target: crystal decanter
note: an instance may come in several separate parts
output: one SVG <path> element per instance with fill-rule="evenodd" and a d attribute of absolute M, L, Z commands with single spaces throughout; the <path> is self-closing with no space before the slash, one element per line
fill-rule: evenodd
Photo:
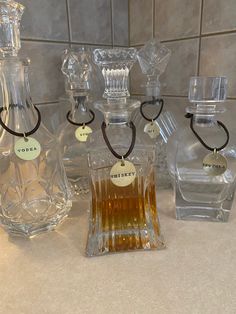
<path fill-rule="evenodd" d="M 132 119 L 139 133 L 147 133 L 150 137 L 155 145 L 157 160 L 157 188 L 169 188 L 171 182 L 168 171 L 166 156 L 166 145 L 169 138 L 176 129 L 177 125 L 176 121 L 172 113 L 166 110 L 164 102 L 160 95 L 160 91 L 161 85 L 159 79 L 160 76 L 165 70 L 172 52 L 156 39 L 152 39 L 142 48 L 138 51 L 138 59 L 142 72 L 146 77 L 146 83 L 145 88 L 146 92 L 146 96 L 139 109 L 135 110 Z"/>
<path fill-rule="evenodd" d="M 95 111 L 92 107 L 90 101 L 90 97 L 91 73 L 92 69 L 90 53 L 81 48 L 77 53 L 71 50 L 65 52 L 62 67 L 62 71 L 65 76 L 65 87 L 67 95 L 71 104 L 71 109 L 65 117 L 66 122 L 60 126 L 59 133 L 59 139 L 63 156 L 63 160 L 69 182 L 71 183 L 74 193 L 74 200 L 75 200 L 87 197 L 89 192 L 89 184 L 87 156 L 87 144 L 88 138 L 92 132 L 96 130 L 100 126 L 97 120 Z"/>
<path fill-rule="evenodd" d="M 94 54 L 95 63 L 101 68 L 105 83 L 104 101 L 99 101 L 94 105 L 105 114 L 101 129 L 91 135 L 90 140 L 90 145 L 88 154 L 92 196 L 90 212 L 89 231 L 86 252 L 88 256 L 93 256 L 125 251 L 159 249 L 165 247 L 160 231 L 160 225 L 158 219 L 156 199 L 155 172 L 155 152 L 153 144 L 148 135 L 144 133 L 140 136 L 136 136 L 136 128 L 130 119 L 132 111 L 140 105 L 139 101 L 129 99 L 128 82 L 129 72 L 137 57 L 137 51 L 133 48 L 121 48 L 119 49 L 95 49 Z"/>
<path fill-rule="evenodd" d="M 0 114 L 0 189 L 1 193 L 0 208 L 0 224 L 13 234 L 30 237 L 45 231 L 51 230 L 61 222 L 67 215 L 71 207 L 71 195 L 62 161 L 58 143 L 42 124 L 39 110 L 33 106 L 29 92 L 28 71 L 27 63 L 19 59 L 17 55 L 20 48 L 20 41 L 19 24 L 25 7 L 13 1 L 0 1 L 0 51 L 1 55 L 0 64 L 1 103 Z"/>
<path fill-rule="evenodd" d="M 190 79 L 189 96 L 189 100 L 192 104 L 186 109 L 187 113 L 186 117 L 190 119 L 188 128 L 178 130 L 170 139 L 167 146 L 169 169 L 174 182 L 175 190 L 176 213 L 177 219 L 194 220 L 203 220 L 224 222 L 228 219 L 234 196 L 236 173 L 236 148 L 233 136 L 231 139 L 228 129 L 221 121 L 217 120 L 217 116 L 225 111 L 224 104 L 226 97 L 227 78 L 223 77 L 193 77 Z"/>

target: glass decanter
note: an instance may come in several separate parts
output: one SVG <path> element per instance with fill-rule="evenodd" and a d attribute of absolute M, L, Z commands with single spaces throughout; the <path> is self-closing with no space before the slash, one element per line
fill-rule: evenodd
<path fill-rule="evenodd" d="M 0 189 L 1 193 L 0 208 L 0 222 L 10 233 L 28 237 L 34 236 L 42 232 L 54 229 L 67 215 L 71 207 L 71 195 L 62 161 L 58 143 L 42 124 L 39 110 L 33 106 L 29 92 L 28 69 L 27 62 L 21 61 L 17 56 L 20 45 L 19 28 L 20 20 L 25 7 L 13 1 L 0 1 L 0 51 L 1 55 L 0 64 L 1 103 L 0 114 Z"/>
<path fill-rule="evenodd" d="M 224 222 L 228 220 L 234 196 L 236 172 L 236 148 L 233 137 L 228 143 L 229 137 L 227 127 L 217 120 L 216 116 L 225 111 L 223 104 L 226 98 L 227 79 L 224 77 L 192 77 L 190 80 L 189 95 L 189 101 L 193 104 L 186 109 L 187 113 L 186 117 L 190 118 L 190 126 L 184 129 L 180 129 L 172 136 L 167 145 L 169 169 L 174 182 L 175 190 L 176 214 L 177 219 L 194 220 L 203 220 Z"/>
<path fill-rule="evenodd" d="M 74 200 L 87 197 L 90 190 L 89 187 L 88 166 L 87 159 L 87 141 L 91 133 L 99 127 L 96 111 L 91 107 L 90 96 L 91 72 L 92 70 L 90 53 L 81 48 L 77 53 L 71 50 L 65 52 L 62 67 L 62 71 L 65 76 L 65 87 L 68 98 L 71 104 L 71 109 L 65 117 L 66 122 L 62 124 L 59 130 L 59 138 L 61 149 L 63 156 L 63 161 L 69 181 L 73 188 L 74 196 Z"/>
<path fill-rule="evenodd" d="M 95 63 L 101 68 L 105 83 L 104 100 L 95 103 L 96 108 L 103 112 L 104 118 L 101 129 L 91 135 L 88 155 L 92 195 L 89 224 L 89 230 L 86 253 L 89 256 L 93 256 L 125 251 L 159 249 L 165 247 L 160 231 L 156 203 L 155 166 L 155 152 L 152 141 L 146 133 L 135 137 L 135 127 L 130 119 L 132 111 L 140 105 L 139 101 L 129 99 L 128 82 L 129 72 L 137 57 L 137 51 L 133 48 L 121 48 L 119 49 L 95 49 L 94 54 Z M 115 157 L 114 153 L 119 155 Z"/>
<path fill-rule="evenodd" d="M 145 87 L 146 93 L 145 101 L 143 101 L 139 109 L 134 112 L 132 119 L 137 128 L 137 132 L 143 133 L 147 133 L 150 137 L 155 145 L 157 160 L 157 184 L 158 188 L 166 188 L 170 187 L 171 180 L 168 171 L 166 156 L 166 145 L 169 138 L 176 129 L 177 127 L 177 123 L 172 113 L 165 109 L 164 101 L 160 95 L 160 91 L 161 85 L 159 79 L 160 76 L 165 70 L 172 52 L 156 39 L 152 39 L 142 48 L 138 51 L 138 59 L 142 72 L 147 78 Z"/>

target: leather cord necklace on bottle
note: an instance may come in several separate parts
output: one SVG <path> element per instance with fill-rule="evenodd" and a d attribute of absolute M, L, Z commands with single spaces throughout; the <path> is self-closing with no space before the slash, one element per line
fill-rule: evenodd
<path fill-rule="evenodd" d="M 204 141 L 194 129 L 193 122 L 193 114 L 186 114 L 185 117 L 187 118 L 191 118 L 190 123 L 190 128 L 199 141 L 204 147 L 212 152 L 204 157 L 203 162 L 203 168 L 207 173 L 208 175 L 215 176 L 222 175 L 227 169 L 227 159 L 221 154 L 218 152 L 222 150 L 228 145 L 230 136 L 227 128 L 222 122 L 217 120 L 217 124 L 221 127 L 222 127 L 226 134 L 226 141 L 222 146 L 213 148 L 206 144 Z"/>
<path fill-rule="evenodd" d="M 36 159 L 40 154 L 41 152 L 41 146 L 39 142 L 34 138 L 29 136 L 34 134 L 39 128 L 41 123 L 41 116 L 40 112 L 38 108 L 34 106 L 35 109 L 38 115 L 38 120 L 36 125 L 31 131 L 23 133 L 17 132 L 14 131 L 7 127 L 2 120 L 1 115 L 1 113 L 7 108 L 1 107 L 0 110 L 0 124 L 4 130 L 13 135 L 22 138 L 15 142 L 14 149 L 15 154 L 21 159 L 27 161 Z"/>
<path fill-rule="evenodd" d="M 146 133 L 153 139 L 158 137 L 160 133 L 160 129 L 156 122 L 154 123 L 159 117 L 161 114 L 164 106 L 164 102 L 163 99 L 157 99 L 153 97 L 153 99 L 152 101 L 148 101 L 142 102 L 140 108 L 140 112 L 142 116 L 145 120 L 149 121 L 151 123 L 146 124 L 144 128 L 144 132 Z M 156 116 L 154 118 L 150 118 L 145 115 L 143 110 L 145 105 L 148 104 L 156 104 L 157 102 L 161 105 L 160 109 Z"/>
<path fill-rule="evenodd" d="M 86 142 L 88 138 L 89 134 L 90 134 L 93 132 L 91 128 L 88 125 L 92 123 L 94 121 L 95 117 L 95 113 L 91 110 L 89 110 L 90 113 L 92 117 L 90 120 L 84 123 L 79 123 L 75 122 L 70 118 L 71 112 L 71 111 L 68 112 L 66 117 L 67 117 L 68 122 L 73 125 L 80 126 L 76 129 L 75 133 L 75 136 L 78 141 L 82 142 Z"/>
<path fill-rule="evenodd" d="M 110 172 L 110 179 L 114 185 L 118 186 L 119 187 L 124 187 L 130 185 L 135 180 L 136 176 L 136 170 L 134 165 L 132 162 L 125 160 L 132 152 L 135 144 L 136 138 L 136 128 L 132 121 L 128 125 L 132 130 L 132 137 L 131 144 L 127 152 L 123 155 L 118 154 L 112 147 L 106 134 L 106 128 L 107 126 L 105 122 L 103 122 L 101 127 L 104 140 L 107 146 L 110 151 L 116 158 L 121 160 L 113 165 Z"/>

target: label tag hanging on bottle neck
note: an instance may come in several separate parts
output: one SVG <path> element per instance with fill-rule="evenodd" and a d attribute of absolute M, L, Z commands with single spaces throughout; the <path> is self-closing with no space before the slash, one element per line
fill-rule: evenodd
<path fill-rule="evenodd" d="M 154 121 L 151 122 L 145 125 L 144 130 L 144 132 L 148 134 L 150 137 L 150 138 L 154 139 L 158 137 L 160 134 L 160 129 L 156 122 Z"/>
<path fill-rule="evenodd" d="M 88 138 L 89 135 L 93 132 L 91 128 L 89 126 L 83 125 L 85 126 L 81 126 L 76 129 L 75 134 L 76 139 L 81 142 L 86 142 Z"/>
<path fill-rule="evenodd" d="M 110 172 L 110 178 L 113 184 L 119 187 L 125 187 L 131 184 L 135 179 L 137 174 L 136 171 L 135 167 L 133 163 L 122 159 L 122 160 L 115 163 Z"/>
<path fill-rule="evenodd" d="M 18 140 L 17 140 L 14 146 L 14 151 L 15 153 L 20 159 L 28 161 L 36 159 L 40 154 L 41 152 L 41 146 L 39 142 L 35 139 L 31 137 L 24 137 Z"/>
<path fill-rule="evenodd" d="M 214 152 L 207 155 L 205 157 L 203 160 L 203 168 L 207 173 L 207 174 L 211 176 L 215 176 L 222 175 L 227 169 L 227 159 L 222 155 L 215 150 L 214 151 Z"/>

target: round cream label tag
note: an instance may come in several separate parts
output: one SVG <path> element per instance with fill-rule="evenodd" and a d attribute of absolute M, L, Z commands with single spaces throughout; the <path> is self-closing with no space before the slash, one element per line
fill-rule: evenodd
<path fill-rule="evenodd" d="M 160 129 L 158 125 L 154 122 L 149 122 L 151 123 L 146 124 L 144 130 L 144 132 L 148 134 L 150 137 L 151 138 L 153 139 L 158 137 L 160 133 Z"/>
<path fill-rule="evenodd" d="M 110 172 L 110 178 L 113 184 L 120 187 L 124 187 L 129 185 L 135 180 L 136 176 L 136 170 L 134 164 L 131 162 L 127 161 L 123 160 L 125 161 L 120 161 L 115 164 L 112 168 Z"/>
<path fill-rule="evenodd" d="M 215 152 L 208 154 L 203 160 L 203 168 L 207 173 L 208 175 L 215 176 L 221 175 L 226 171 L 227 167 L 227 159 L 222 155 L 217 152 Z"/>
<path fill-rule="evenodd" d="M 89 134 L 91 134 L 93 132 L 91 128 L 87 126 L 81 126 L 77 128 L 75 132 L 75 137 L 76 137 L 78 141 L 82 142 L 86 142 L 88 138 Z"/>
<path fill-rule="evenodd" d="M 14 149 L 15 153 L 20 159 L 25 160 L 33 160 L 37 158 L 40 155 L 41 151 L 41 146 L 39 142 L 35 139 L 31 137 L 26 137 L 28 138 L 22 138 L 18 140 L 15 144 Z"/>

